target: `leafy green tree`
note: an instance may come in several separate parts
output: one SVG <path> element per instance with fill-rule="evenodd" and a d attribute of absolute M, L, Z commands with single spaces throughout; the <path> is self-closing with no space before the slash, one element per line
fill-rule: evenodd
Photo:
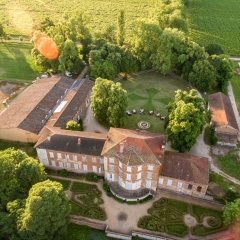
<path fill-rule="evenodd" d="M 19 150 L 9 149 L 0 152 L 0 183 L 1 181 L 0 188 L 0 205 L 5 209 L 8 202 L 12 201 L 18 198 L 22 199 L 23 198 L 27 197 L 28 192 L 33 184 L 37 183 L 46 179 L 46 174 L 44 170 L 44 166 L 34 159 L 30 157 L 25 153 Z"/>
<path fill-rule="evenodd" d="M 219 55 L 224 54 L 224 52 L 222 48 L 217 44 L 208 44 L 205 48 L 206 52 L 210 55 Z"/>
<path fill-rule="evenodd" d="M 125 90 L 123 90 L 120 83 L 115 83 L 106 79 L 97 78 L 95 82 L 95 86 L 93 88 L 93 93 L 91 97 L 91 107 L 93 111 L 95 117 L 98 121 L 103 122 L 107 122 L 110 126 L 119 127 L 123 126 L 126 120 L 126 116 L 127 98 L 127 94 Z"/>
<path fill-rule="evenodd" d="M 169 103 L 167 107 L 168 111 L 168 114 L 166 118 L 166 125 L 165 125 L 167 136 L 168 134 L 168 139 L 171 143 L 171 147 L 182 152 L 189 151 L 194 144 L 196 143 L 196 139 L 203 129 L 205 122 L 205 111 L 204 100 L 198 97 L 196 90 L 191 90 L 189 94 L 187 92 L 183 92 L 177 89 L 175 97 L 175 102 Z"/>
<path fill-rule="evenodd" d="M 125 12 L 124 10 L 120 10 L 120 11 L 117 18 L 117 24 L 118 28 L 117 35 L 117 41 L 118 45 L 122 46 L 124 42 L 125 36 Z"/>
<path fill-rule="evenodd" d="M 71 120 L 67 122 L 66 125 L 66 129 L 69 130 L 82 131 L 83 130 L 81 124 L 75 121 Z"/>
<path fill-rule="evenodd" d="M 95 38 L 98 39 L 103 39 L 107 41 L 107 42 L 114 43 L 116 42 L 116 26 L 112 25 L 105 25 L 102 31 L 100 32 L 96 32 L 95 34 Z"/>
<path fill-rule="evenodd" d="M 70 208 L 69 200 L 66 195 L 61 184 L 57 182 L 46 180 L 46 181 L 38 183 L 33 186 L 29 192 L 28 198 L 26 200 L 26 204 L 22 211 L 19 215 L 17 223 L 19 235 L 24 239 L 49 240 L 53 239 L 57 239 L 66 232 L 66 229 L 69 222 L 69 218 Z"/>
<path fill-rule="evenodd" d="M 68 39 L 64 42 L 63 47 L 58 59 L 60 64 L 58 68 L 61 71 L 65 74 L 65 72 L 66 70 L 71 71 L 73 71 L 74 61 L 76 61 L 76 60 L 78 56 L 78 52 L 77 48 L 75 44 L 72 40 Z"/>
<path fill-rule="evenodd" d="M 1 40 L 5 38 L 6 34 L 4 30 L 4 28 L 1 22 L 0 25 L 0 38 Z"/>
<path fill-rule="evenodd" d="M 40 28 L 41 32 L 45 32 L 46 33 L 50 27 L 54 27 L 55 25 L 53 21 L 48 17 L 46 17 L 40 24 Z"/>
<path fill-rule="evenodd" d="M 230 79 L 232 78 L 233 74 L 232 66 L 231 61 L 230 61 L 228 56 L 224 55 L 213 55 L 209 57 L 209 61 L 211 65 L 215 68 L 216 72 L 216 79 L 218 87 L 220 88 L 222 92 L 226 94 L 227 92 L 227 87 Z"/>
<path fill-rule="evenodd" d="M 239 222 L 240 212 L 240 198 L 237 199 L 233 201 L 235 202 L 227 202 L 225 206 L 223 208 L 223 212 L 224 224 L 227 226 L 235 222 Z"/>
<path fill-rule="evenodd" d="M 162 29 L 155 23 L 157 22 L 148 21 L 148 22 L 141 20 L 143 21 L 137 21 L 134 26 L 133 29 L 132 33 L 133 35 L 131 39 L 132 53 L 135 58 L 139 61 L 141 65 L 141 69 L 144 70 L 150 68 L 152 68 L 153 62 L 157 61 L 157 57 L 159 57 L 158 50 L 159 44 L 160 46 L 160 38 L 162 33 Z"/>

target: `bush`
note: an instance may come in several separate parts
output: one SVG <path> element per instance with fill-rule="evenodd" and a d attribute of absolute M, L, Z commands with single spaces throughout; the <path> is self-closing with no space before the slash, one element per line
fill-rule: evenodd
<path fill-rule="evenodd" d="M 114 195 L 114 199 L 121 203 L 124 203 L 124 200 L 119 198 L 115 196 Z"/>
<path fill-rule="evenodd" d="M 66 177 L 69 176 L 69 172 L 65 169 L 64 169 L 60 171 L 60 176 Z"/>
<path fill-rule="evenodd" d="M 87 173 L 86 178 L 87 181 L 96 182 L 98 181 L 98 178 L 96 174 L 92 172 L 91 173 Z"/>
<path fill-rule="evenodd" d="M 146 198 L 139 200 L 139 203 L 144 203 L 151 200 L 153 197 L 152 195 L 148 195 Z"/>
<path fill-rule="evenodd" d="M 105 181 L 103 184 L 103 188 L 106 192 L 110 192 L 110 187 Z"/>

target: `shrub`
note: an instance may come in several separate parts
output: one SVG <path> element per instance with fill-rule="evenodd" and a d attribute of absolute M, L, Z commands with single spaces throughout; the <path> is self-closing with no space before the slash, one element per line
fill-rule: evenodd
<path fill-rule="evenodd" d="M 108 184 L 105 182 L 103 184 L 103 188 L 106 192 L 110 192 L 110 188 Z"/>
<path fill-rule="evenodd" d="M 219 227 L 221 224 L 218 219 L 215 218 L 215 217 L 211 217 L 207 219 L 207 221 L 208 225 L 214 228 Z"/>
<path fill-rule="evenodd" d="M 115 196 L 114 195 L 114 199 L 121 203 L 124 203 L 124 200 L 119 198 Z"/>
<path fill-rule="evenodd" d="M 66 125 L 66 129 L 69 130 L 82 131 L 82 127 L 78 122 L 71 120 L 67 122 Z"/>
<path fill-rule="evenodd" d="M 62 169 L 60 172 L 60 176 L 66 177 L 69 176 L 69 172 L 65 169 Z"/>
<path fill-rule="evenodd" d="M 92 172 L 91 173 L 87 173 L 86 178 L 87 181 L 96 182 L 98 181 L 98 178 L 96 174 Z"/>
<path fill-rule="evenodd" d="M 144 203 L 151 200 L 153 197 L 152 195 L 148 195 L 146 198 L 139 200 L 139 203 Z"/>

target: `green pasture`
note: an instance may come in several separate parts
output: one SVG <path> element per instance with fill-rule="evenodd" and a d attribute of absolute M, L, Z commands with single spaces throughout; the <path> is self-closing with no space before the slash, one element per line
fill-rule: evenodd
<path fill-rule="evenodd" d="M 28 43 L 29 44 L 19 43 L 6 43 L 0 42 L 0 80 L 7 80 L 22 81 L 26 82 L 26 80 L 30 80 L 31 81 L 35 79 L 40 74 L 41 70 L 41 68 L 35 66 L 34 60 L 31 55 L 31 50 L 33 47 L 33 45 Z"/>
<path fill-rule="evenodd" d="M 121 81 L 123 89 L 127 90 L 128 96 L 128 105 L 127 110 L 131 110 L 136 109 L 137 113 L 127 117 L 127 123 L 123 128 L 134 129 L 138 129 L 137 123 L 141 121 L 145 121 L 150 122 L 151 126 L 148 130 L 152 132 L 160 133 L 164 133 L 164 121 L 160 120 L 160 118 L 155 116 L 156 113 L 160 113 L 162 116 L 166 116 L 167 113 L 166 106 L 169 102 L 174 101 L 175 91 L 179 89 L 186 91 L 190 90 L 187 83 L 183 80 L 178 79 L 170 76 L 169 74 L 165 76 L 159 73 L 155 72 L 151 72 L 138 75 L 137 74 L 133 75 L 126 80 Z M 141 115 L 139 112 L 140 108 L 145 110 L 145 114 Z M 149 116 L 148 112 L 149 110 L 153 110 L 154 114 Z"/>
<path fill-rule="evenodd" d="M 231 82 L 233 90 L 236 103 L 239 113 L 240 111 L 240 77 L 238 76 L 234 76 L 233 78 L 232 76 Z"/>
<path fill-rule="evenodd" d="M 77 9 L 82 10 L 88 14 L 90 22 L 89 27 L 94 30 L 102 30 L 107 24 L 116 25 L 117 21 L 117 15 L 121 9 L 125 9 L 125 15 L 127 31 L 131 30 L 132 23 L 135 19 L 142 18 L 148 18 L 150 13 L 159 3 L 155 0 L 133 0 L 129 1 L 125 0 L 74 0 L 70 2 L 65 0 L 55 0 L 51 1 L 39 0 L 34 1 L 28 0 L 22 0 L 17 3 L 17 8 L 23 12 L 25 16 L 19 17 L 18 21 L 21 21 L 21 26 L 14 18 L 13 12 L 14 14 L 16 2 L 12 0 L 2 0 L 0 6 L 0 22 L 2 22 L 8 34 L 15 34 L 24 33 L 24 25 L 30 28 L 29 21 L 31 19 L 33 25 L 39 25 L 41 21 L 48 17 L 56 22 L 63 17 L 64 12 L 71 12 Z"/>
<path fill-rule="evenodd" d="M 189 35 L 190 39 L 204 46 L 208 45 L 209 43 L 213 43 L 218 44 L 222 47 L 225 53 L 231 55 L 240 55 L 240 30 L 239 32 L 240 20 L 239 10 L 240 8 L 240 0 L 201 0 L 191 0 L 189 5 L 188 12 L 188 17 Z"/>

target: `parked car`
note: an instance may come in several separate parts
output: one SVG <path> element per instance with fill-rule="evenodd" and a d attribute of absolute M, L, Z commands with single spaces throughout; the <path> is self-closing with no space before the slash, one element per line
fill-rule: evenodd
<path fill-rule="evenodd" d="M 71 72 L 67 71 L 65 71 L 65 75 L 70 78 L 74 77 L 73 76 Z"/>
<path fill-rule="evenodd" d="M 43 74 L 42 73 L 41 78 L 48 78 L 48 75 L 47 74 Z"/>

